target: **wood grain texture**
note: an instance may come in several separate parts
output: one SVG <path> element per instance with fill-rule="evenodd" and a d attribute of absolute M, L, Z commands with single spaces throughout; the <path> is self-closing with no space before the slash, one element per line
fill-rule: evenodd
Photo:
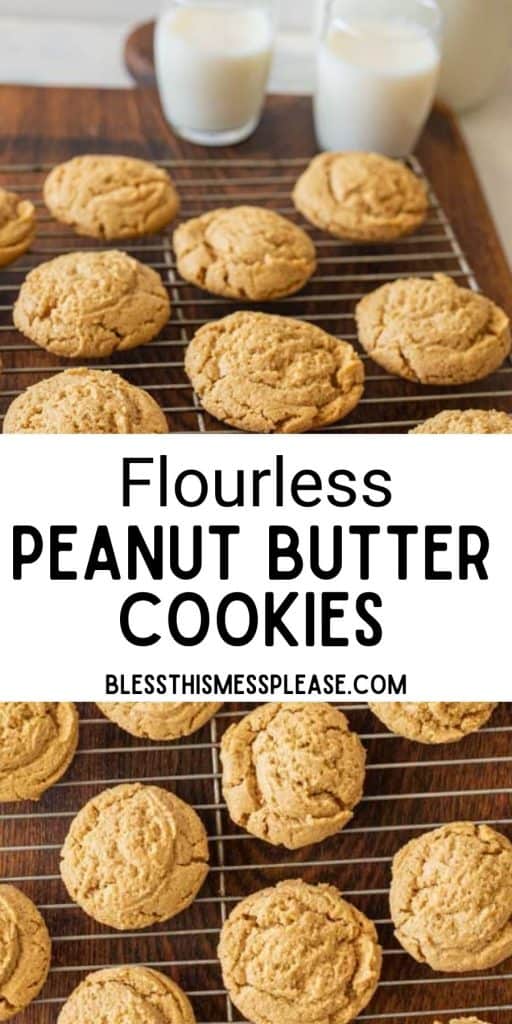
<path fill-rule="evenodd" d="M 155 21 L 150 21 L 135 26 L 126 39 L 124 51 L 124 58 L 127 69 L 137 84 L 144 86 L 154 86 L 156 82 L 154 59 L 154 33 Z"/>
<path fill-rule="evenodd" d="M 213 152 L 177 140 L 164 121 L 154 90 L 41 89 L 0 86 L 0 162 L 4 165 L 56 162 L 82 152 L 123 152 L 150 158 L 207 161 L 201 172 L 183 166 L 176 175 L 183 198 L 183 217 L 240 196 L 240 190 L 229 180 L 229 172 L 212 163 L 213 159 L 250 160 L 252 177 L 264 179 L 264 171 L 257 168 L 257 161 L 270 158 L 308 158 L 315 150 L 310 100 L 303 97 L 270 97 L 258 132 L 242 146 Z M 483 290 L 512 313 L 512 279 L 481 190 L 454 119 L 444 110 L 434 110 L 417 152 Z M 361 280 L 359 275 L 379 270 L 390 280 L 405 267 L 408 273 L 458 270 L 448 242 L 422 241 L 420 257 L 403 259 L 411 251 L 406 241 L 382 250 L 369 247 L 344 247 L 330 243 L 320 277 L 293 301 L 267 306 L 268 311 L 308 317 L 340 336 L 354 330 L 355 287 L 368 291 L 382 281 Z M 172 299 L 180 298 L 190 326 L 183 326 L 178 308 L 158 342 L 102 362 L 102 366 L 120 366 L 128 381 L 154 389 L 155 396 L 170 413 L 170 429 L 193 430 L 199 427 L 191 390 L 180 366 L 184 346 L 202 317 L 218 318 L 233 310 L 234 304 L 210 299 L 191 286 L 170 287 Z M 366 398 L 343 427 L 367 431 L 371 422 L 382 424 L 382 429 L 400 430 L 444 408 L 479 406 L 512 410 L 512 364 L 480 383 L 441 392 L 390 377 L 369 361 Z M 4 412 L 12 396 L 32 382 L 70 364 L 36 348 L 11 328 L 11 308 L 27 268 L 67 248 L 82 248 L 96 243 L 67 233 L 47 215 L 32 251 L 10 269 L 1 272 L 0 333 L 4 370 L 0 388 L 0 413 Z M 156 262 L 163 274 L 172 256 L 169 232 L 147 239 L 138 255 L 148 262 Z M 40 202 L 43 172 L 18 174 L 4 170 L 0 184 L 18 186 Z M 293 182 L 289 168 L 279 191 L 279 205 L 291 213 L 290 189 Z M 276 199 L 269 201 L 264 185 L 254 186 L 254 200 L 275 207 Z M 216 187 L 189 188 L 199 175 L 210 177 Z M 206 430 L 219 430 L 219 424 L 207 415 L 204 420 Z M 342 260 L 343 283 L 328 284 L 324 277 L 337 281 Z M 325 245 L 326 237 L 313 231 L 316 242 Z M 439 261 L 430 258 L 440 248 L 443 254 Z"/>
<path fill-rule="evenodd" d="M 224 891 L 227 910 L 237 899 L 288 876 L 334 883 L 361 909 L 376 921 L 385 954 L 382 981 L 372 1003 L 360 1018 L 371 1024 L 419 1024 L 448 1019 L 448 1010 L 487 1010 L 478 1014 L 489 1024 L 510 1024 L 512 990 L 511 961 L 481 975 L 443 977 L 414 962 L 396 943 L 389 920 L 388 895 L 391 856 L 410 838 L 435 825 L 457 819 L 490 821 L 512 839 L 510 728 L 512 724 L 511 704 L 500 704 L 487 728 L 457 744 L 430 748 L 389 735 L 364 704 L 347 712 L 352 727 L 362 735 L 368 756 L 365 796 L 346 830 L 316 846 L 292 853 L 274 849 L 233 827 L 219 798 L 217 743 L 224 730 L 247 705 L 226 704 L 216 719 L 190 738 L 174 744 L 149 744 L 123 733 L 91 704 L 79 705 L 81 719 L 79 751 L 67 775 L 36 804 L 3 804 L 0 809 L 0 876 L 14 881 L 41 906 L 53 937 L 53 964 L 50 978 L 38 1001 L 17 1019 L 19 1024 L 52 1024 L 65 997 L 93 966 L 151 962 L 169 972 L 191 995 L 199 1023 L 224 1024 L 230 1020 L 215 949 L 223 912 L 219 898 Z M 72 817 L 85 801 L 110 784 L 130 779 L 157 782 L 197 806 L 210 836 L 211 871 L 196 903 L 173 921 L 124 936 L 94 923 L 77 907 L 71 905 L 59 877 L 59 851 Z"/>

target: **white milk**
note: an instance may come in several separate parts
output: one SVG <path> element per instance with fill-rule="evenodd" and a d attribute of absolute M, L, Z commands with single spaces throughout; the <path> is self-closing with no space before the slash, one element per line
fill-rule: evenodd
<path fill-rule="evenodd" d="M 498 84 L 500 76 L 510 58 L 510 47 L 512 40 L 512 0 L 438 0 L 445 18 L 443 48 L 443 56 L 439 92 L 441 98 L 458 110 L 463 110 L 476 105 L 492 95 Z"/>
<path fill-rule="evenodd" d="M 315 117 L 318 140 L 322 149 L 374 151 L 395 157 L 404 156 L 412 151 L 432 105 L 439 72 L 440 56 L 436 43 L 424 27 L 404 18 L 352 19 L 348 22 L 334 21 L 319 46 L 317 65 L 317 85 L 315 99 Z"/>
<path fill-rule="evenodd" d="M 206 6 L 194 5 L 175 8 L 163 16 L 158 23 L 155 38 L 155 58 L 160 95 L 165 114 L 171 124 L 186 137 L 243 132 L 249 133 L 259 118 L 270 68 L 274 28 L 266 11 L 255 7 L 228 8 L 214 4 Z"/>

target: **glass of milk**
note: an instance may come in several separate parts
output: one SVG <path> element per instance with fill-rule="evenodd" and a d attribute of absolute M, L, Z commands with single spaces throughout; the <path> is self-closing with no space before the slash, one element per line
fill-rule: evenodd
<path fill-rule="evenodd" d="M 159 91 L 164 113 L 174 131 L 187 140 L 207 146 L 233 145 L 244 140 L 253 132 L 259 121 L 264 101 L 271 63 L 276 23 L 276 0 L 168 0 L 157 22 L 155 33 L 155 61 Z"/>
<path fill-rule="evenodd" d="M 444 17 L 443 56 L 438 96 L 457 110 L 462 111 L 475 107 L 492 96 L 499 84 L 499 80 L 511 58 L 512 30 L 512 0 L 439 0 Z"/>
<path fill-rule="evenodd" d="M 412 152 L 430 111 L 435 96 L 440 67 L 442 16 L 437 0 L 328 0 L 323 27 L 317 50 L 317 78 L 314 102 L 315 125 L 319 144 L 324 151 L 374 151 L 393 157 L 402 157 Z"/>

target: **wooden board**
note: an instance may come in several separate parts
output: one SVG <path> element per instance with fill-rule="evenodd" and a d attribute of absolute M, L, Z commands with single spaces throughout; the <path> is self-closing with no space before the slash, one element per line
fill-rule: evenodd
<path fill-rule="evenodd" d="M 315 150 L 310 99 L 297 97 L 270 97 L 262 122 L 253 138 L 240 146 L 220 151 L 203 150 L 174 137 L 163 118 L 154 90 L 39 89 L 0 86 L 0 164 L 51 163 L 85 151 L 132 153 L 153 158 L 195 161 L 175 172 L 184 197 L 183 216 L 218 204 L 217 198 L 233 203 L 241 192 L 230 183 L 229 172 L 234 160 L 249 160 L 248 173 L 263 177 L 269 173 L 257 161 L 283 158 L 306 161 Z M 436 215 L 437 230 L 446 212 L 482 289 L 512 312 L 511 275 L 456 122 L 447 112 L 435 109 L 417 152 L 445 211 Z M 309 318 L 334 333 L 354 339 L 355 284 L 359 288 L 359 274 L 377 269 L 384 272 L 376 277 L 391 279 L 399 271 L 409 273 L 457 270 L 450 243 L 440 263 L 422 255 L 412 260 L 408 241 L 380 250 L 370 247 L 344 247 L 313 231 L 318 246 L 330 246 L 323 270 L 333 284 L 316 278 L 295 300 L 266 308 Z M 41 231 L 31 253 L 1 272 L 0 335 L 4 372 L 0 388 L 0 413 L 4 412 L 13 396 L 35 380 L 70 364 L 33 346 L 12 329 L 12 304 L 28 267 L 63 250 L 90 245 L 52 221 L 42 206 L 41 187 L 44 175 L 6 171 L 0 175 L 0 185 L 15 185 L 41 202 Z M 444 407 L 495 407 L 512 410 L 512 365 L 484 381 L 448 392 L 418 387 L 386 375 L 369 360 L 365 400 L 340 429 L 401 431 Z M 182 367 L 183 346 L 195 328 L 183 328 L 177 302 L 173 318 L 157 342 L 101 364 L 118 368 L 132 382 L 149 388 L 169 413 L 170 429 L 198 430 L 198 414 Z M 183 291 L 171 288 L 172 299 L 180 298 L 191 325 L 198 324 L 206 313 L 213 320 L 233 310 L 233 304 L 212 300 L 189 286 Z M 169 232 L 147 239 L 138 255 L 162 269 L 172 262 Z M 281 168 L 286 176 L 278 190 L 286 211 L 293 215 L 289 193 L 298 170 Z M 215 195 L 208 186 L 195 193 L 194 203 L 185 201 L 194 180 L 207 174 L 215 184 Z M 206 430 L 218 430 L 221 426 L 210 417 L 203 418 Z M 264 188 L 254 189 L 254 201 L 268 202 Z M 436 241 L 422 246 L 422 253 L 433 253 L 440 247 Z M 362 283 L 364 292 L 375 286 L 374 274 Z M 230 167 L 221 169 L 212 161 L 228 157 Z M 343 281 L 336 276 L 342 263 Z M 421 231 L 428 237 L 428 225 Z"/>
<path fill-rule="evenodd" d="M 155 86 L 156 80 L 154 58 L 154 35 L 155 21 L 148 21 L 135 27 L 129 34 L 125 42 L 124 57 L 127 69 L 137 84 L 145 86 Z"/>
<path fill-rule="evenodd" d="M 401 950 L 392 934 L 387 895 L 391 857 L 405 842 L 436 824 L 457 819 L 489 821 L 512 838 L 510 737 L 512 733 L 511 704 L 501 704 L 486 728 L 457 745 L 426 747 L 394 737 L 383 728 L 365 705 L 349 705 L 347 712 L 352 728 L 361 734 L 369 759 L 364 798 L 346 830 L 322 843 L 294 853 L 273 848 L 246 835 L 230 823 L 219 789 L 218 742 L 222 732 L 248 706 L 226 704 L 217 718 L 192 737 L 175 744 L 152 744 L 130 737 L 101 716 L 95 705 L 81 705 L 80 750 L 64 779 L 43 796 L 38 804 L 3 804 L 0 808 L 0 877 L 14 881 L 41 906 L 54 939 L 51 977 L 37 1002 L 17 1019 L 17 1024 L 53 1024 L 63 1000 L 92 967 L 149 962 L 168 972 L 191 994 L 198 1021 L 204 1024 L 227 1024 L 231 1019 L 216 958 L 216 943 L 223 916 L 241 896 L 288 877 L 333 883 L 376 922 L 385 953 L 382 982 L 373 1000 L 360 1019 L 369 1024 L 430 1024 L 437 1018 L 447 1024 L 451 1010 L 472 1011 L 488 1024 L 509 1024 L 512 1010 L 511 961 L 483 974 L 444 977 L 415 962 Z M 59 876 L 59 851 L 74 813 L 89 799 L 108 785 L 131 779 L 160 783 L 197 807 L 210 836 L 211 871 L 196 903 L 172 921 L 126 936 L 94 923 L 77 907 L 71 904 Z"/>

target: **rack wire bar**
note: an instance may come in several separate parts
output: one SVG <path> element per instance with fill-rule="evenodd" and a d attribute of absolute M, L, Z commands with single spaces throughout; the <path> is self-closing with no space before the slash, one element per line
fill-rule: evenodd
<path fill-rule="evenodd" d="M 301 294 L 260 308 L 319 324 L 331 333 L 358 345 L 354 316 L 356 302 L 369 291 L 390 280 L 411 275 L 426 277 L 441 271 L 476 291 L 479 286 L 446 214 L 429 186 L 430 208 L 425 225 L 413 235 L 392 244 L 376 246 L 357 246 L 328 237 L 305 225 L 292 206 L 290 195 L 294 182 L 310 158 L 287 159 L 177 160 L 160 162 L 171 171 L 184 200 L 181 217 L 193 216 L 219 205 L 257 203 L 286 214 L 310 230 L 319 252 L 317 273 Z M 166 412 L 171 431 L 232 433 L 203 411 L 184 372 L 183 352 L 197 328 L 240 307 L 236 304 L 207 295 L 178 278 L 169 232 L 128 242 L 123 248 L 160 272 L 173 304 L 172 319 L 155 341 L 131 352 L 116 354 L 101 363 L 91 360 L 87 365 L 112 369 L 154 394 Z M 107 244 L 76 236 L 49 216 L 42 199 L 42 185 L 49 166 L 45 164 L 0 165 L 0 185 L 31 197 L 37 206 L 39 230 L 34 246 L 20 261 L 0 270 L 0 359 L 4 365 L 0 385 L 0 422 L 10 403 L 25 387 L 76 362 L 57 358 L 24 339 L 12 326 L 12 308 L 26 272 L 46 259 L 82 248 L 108 248 Z M 348 419 L 323 431 L 328 433 L 367 432 L 405 432 L 442 408 L 494 407 L 512 412 L 511 361 L 485 381 L 464 387 L 433 391 L 387 375 L 364 354 L 368 372 L 364 399 Z M 409 159 L 412 169 L 426 181 L 424 171 L 416 158 Z"/>
<path fill-rule="evenodd" d="M 490 1024 L 506 1024 L 510 1019 L 512 984 L 511 961 L 483 974 L 442 975 L 414 962 L 394 939 L 388 904 L 390 861 L 402 844 L 412 837 L 455 818 L 490 824 L 512 838 L 510 734 L 512 730 L 511 704 L 500 704 L 488 725 L 456 746 L 421 747 L 384 731 L 365 703 L 337 705 L 349 715 L 351 725 L 364 738 L 368 763 L 365 795 L 345 830 L 321 844 L 293 853 L 267 846 L 232 825 L 222 797 L 220 743 L 223 732 L 253 706 L 228 704 L 198 733 L 175 743 L 151 743 L 126 735 L 90 705 L 80 705 L 80 746 L 67 776 L 37 803 L 0 806 L 0 873 L 3 880 L 18 884 L 34 899 L 45 916 L 53 937 L 53 960 L 49 979 L 39 998 L 18 1019 L 20 1024 L 54 1024 L 59 1007 L 88 971 L 115 964 L 134 963 L 152 965 L 172 975 L 191 996 L 198 1020 L 208 1024 L 233 1024 L 240 1019 L 223 986 L 216 948 L 220 930 L 233 905 L 243 896 L 287 877 L 331 882 L 376 922 L 384 952 L 383 975 L 376 995 L 359 1019 L 367 1024 L 404 1024 L 404 1019 L 431 1022 L 475 1014 Z M 210 842 L 211 869 L 203 889 L 191 907 L 178 917 L 140 932 L 116 932 L 92 922 L 68 897 L 59 875 L 59 852 L 72 817 L 89 797 L 105 786 L 136 779 L 170 788 L 200 811 Z"/>

